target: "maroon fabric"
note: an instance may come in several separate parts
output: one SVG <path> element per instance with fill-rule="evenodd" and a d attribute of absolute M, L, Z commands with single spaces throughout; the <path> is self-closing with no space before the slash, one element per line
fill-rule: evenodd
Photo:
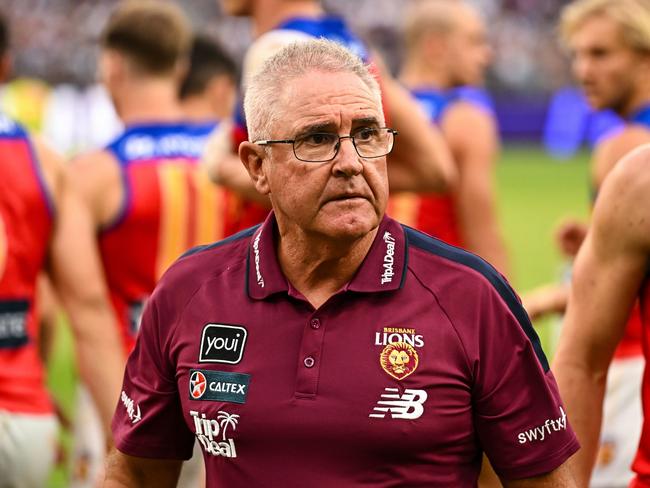
<path fill-rule="evenodd" d="M 275 253 L 275 221 L 272 213 L 263 225 L 219 245 L 203 249 L 178 261 L 162 280 L 146 307 L 137 345 L 126 367 L 123 398 L 112 423 L 117 447 L 125 453 L 140 457 L 189 458 L 195 433 L 203 448 L 209 487 L 273 486 L 292 487 L 420 486 L 475 487 L 484 448 L 500 475 L 512 478 L 530 477 L 553 470 L 577 450 L 578 444 L 563 414 L 555 381 L 538 358 L 522 324 L 514 317 L 523 313 L 513 292 L 496 272 L 477 257 L 405 228 L 392 219 L 384 218 L 368 256 L 351 282 L 316 311 L 283 277 Z M 206 338 L 214 331 L 247 331 L 241 359 L 235 363 L 205 362 Z M 236 382 L 245 375 L 249 380 L 244 403 L 205 398 L 211 395 L 224 396 L 210 378 L 222 374 Z"/>

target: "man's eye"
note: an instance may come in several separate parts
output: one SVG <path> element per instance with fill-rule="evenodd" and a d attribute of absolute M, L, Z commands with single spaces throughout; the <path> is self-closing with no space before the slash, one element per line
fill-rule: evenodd
<path fill-rule="evenodd" d="M 369 128 L 364 128 L 357 131 L 354 136 L 355 140 L 360 141 L 368 141 L 377 138 L 378 133 L 377 129 Z"/>
<path fill-rule="evenodd" d="M 323 145 L 329 145 L 333 144 L 336 138 L 333 134 L 321 133 L 312 133 L 314 134 L 309 134 L 302 137 L 301 140 L 302 143 L 314 146 Z"/>

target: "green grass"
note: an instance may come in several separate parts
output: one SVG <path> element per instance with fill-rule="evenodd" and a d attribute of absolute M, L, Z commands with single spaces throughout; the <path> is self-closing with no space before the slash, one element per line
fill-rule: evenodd
<path fill-rule="evenodd" d="M 588 211 L 588 180 L 587 155 L 581 154 L 570 160 L 561 162 L 554 161 L 538 148 L 528 147 L 511 147 L 505 149 L 497 170 L 498 202 L 499 211 L 512 263 L 512 284 L 520 294 L 539 285 L 557 280 L 561 273 L 563 264 L 562 259 L 555 249 L 553 241 L 553 229 L 562 219 L 570 216 L 586 218 Z M 66 412 L 72 412 L 76 379 L 71 352 L 71 341 L 68 329 L 61 326 L 57 339 L 57 344 L 50 369 L 49 382 L 55 396 Z M 546 350 L 551 349 L 552 326 L 550 321 L 537 324 Z M 48 486 L 52 488 L 66 487 L 65 471 L 60 468 L 54 473 Z M 64 436 L 64 445 L 69 447 L 69 436 Z"/>

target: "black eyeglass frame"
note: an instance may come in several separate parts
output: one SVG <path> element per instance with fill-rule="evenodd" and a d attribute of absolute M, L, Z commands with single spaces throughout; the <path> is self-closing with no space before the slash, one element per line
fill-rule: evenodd
<path fill-rule="evenodd" d="M 385 156 L 391 153 L 394 147 L 394 139 L 399 133 L 398 131 L 387 127 L 380 127 L 376 130 L 384 130 L 393 135 L 393 143 L 389 151 L 384 154 L 376 156 L 364 156 L 360 154 L 355 141 L 354 135 L 350 134 L 346 136 L 338 136 L 338 141 L 335 146 L 335 150 L 334 154 L 331 158 L 323 160 L 308 160 L 298 157 L 295 150 L 295 143 L 297 139 L 267 140 L 261 140 L 255 141 L 252 143 L 264 146 L 275 144 L 292 144 L 292 148 L 295 158 L 304 162 L 311 162 L 315 163 L 322 162 L 329 162 L 335 159 L 340 149 L 342 139 L 350 139 L 359 157 L 366 159 L 373 159 Z M 332 135 L 331 133 L 314 133 L 309 135 L 321 134 Z M 361 132 L 363 128 L 358 131 Z"/>

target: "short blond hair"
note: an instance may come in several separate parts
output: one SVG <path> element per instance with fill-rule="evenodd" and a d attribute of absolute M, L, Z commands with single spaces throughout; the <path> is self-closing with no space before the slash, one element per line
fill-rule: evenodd
<path fill-rule="evenodd" d="M 154 75 L 171 73 L 181 61 L 187 59 L 191 47 L 192 31 L 190 22 L 179 6 L 167 0 L 126 0 L 119 3 L 102 32 L 102 47 L 116 51 L 128 57 L 140 70 Z"/>
<path fill-rule="evenodd" d="M 650 52 L 650 0 L 577 0 L 567 5 L 562 11 L 559 26 L 560 35 L 563 42 L 568 46 L 571 38 L 587 19 L 596 16 L 605 16 L 617 22 L 621 28 L 621 33 L 626 44 L 632 49 Z"/>
<path fill-rule="evenodd" d="M 415 0 L 409 5 L 404 18 L 403 27 L 405 44 L 408 50 L 415 48 L 426 35 L 433 34 L 446 35 L 454 30 L 459 10 L 467 5 L 463 0 Z"/>
<path fill-rule="evenodd" d="M 360 58 L 338 43 L 324 39 L 294 42 L 285 47 L 269 58 L 251 80 L 247 87 L 244 100 L 244 108 L 250 141 L 270 138 L 273 126 L 278 122 L 280 115 L 277 109 L 278 100 L 282 100 L 285 86 L 292 80 L 311 72 L 336 73 L 350 73 L 356 75 L 371 91 L 377 101 L 379 112 L 383 114 L 380 88 L 378 82 Z"/>

